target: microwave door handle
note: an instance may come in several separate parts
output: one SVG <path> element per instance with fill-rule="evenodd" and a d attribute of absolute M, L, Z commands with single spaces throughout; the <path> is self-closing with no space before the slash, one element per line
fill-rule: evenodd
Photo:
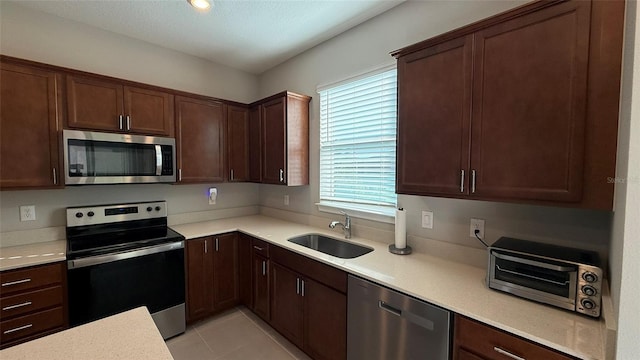
<path fill-rule="evenodd" d="M 526 259 L 516 257 L 503 254 L 493 251 L 492 254 L 496 257 L 501 259 L 525 264 L 545 268 L 551 270 L 562 272 L 572 272 L 576 271 L 576 267 L 569 267 L 554 265 L 542 262 Z"/>
<path fill-rule="evenodd" d="M 155 145 L 156 161 L 156 171 L 155 175 L 158 176 L 162 175 L 163 161 L 161 147 L 161 145 Z"/>
<path fill-rule="evenodd" d="M 501 271 L 519 276 L 525 277 L 546 282 L 562 286 L 570 285 L 570 281 L 560 282 L 555 281 L 535 276 L 522 273 L 510 270 L 500 268 L 500 266 L 496 264 L 496 268 Z"/>

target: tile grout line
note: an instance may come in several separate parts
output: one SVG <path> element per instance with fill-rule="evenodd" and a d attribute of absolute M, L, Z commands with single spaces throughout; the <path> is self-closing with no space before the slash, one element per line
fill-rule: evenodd
<path fill-rule="evenodd" d="M 222 357 L 220 356 L 215 356 L 215 354 L 211 347 L 210 346 L 200 333 L 195 325 L 193 328 L 198 336 L 202 341 L 210 352 L 213 357 L 214 355 L 214 360 L 217 358 Z"/>
<path fill-rule="evenodd" d="M 294 359 L 299 360 L 299 358 L 293 354 L 284 346 L 273 336 L 265 330 L 255 321 L 241 310 L 239 310 L 242 314 L 244 316 L 250 321 L 261 331 L 280 347 Z"/>

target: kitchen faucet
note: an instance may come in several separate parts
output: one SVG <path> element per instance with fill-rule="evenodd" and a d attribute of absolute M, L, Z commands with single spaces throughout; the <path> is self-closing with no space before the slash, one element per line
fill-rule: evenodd
<path fill-rule="evenodd" d="M 351 237 L 351 219 L 347 213 L 343 211 L 339 212 L 344 215 L 345 215 L 345 220 L 344 224 L 338 221 L 332 221 L 328 226 L 332 229 L 336 227 L 338 225 L 342 227 L 344 231 L 344 235 L 346 239 L 350 239 Z"/>

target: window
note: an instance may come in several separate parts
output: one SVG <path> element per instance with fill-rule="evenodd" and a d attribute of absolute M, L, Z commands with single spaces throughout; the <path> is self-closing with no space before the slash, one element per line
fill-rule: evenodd
<path fill-rule="evenodd" d="M 351 81 L 320 90 L 320 205 L 331 205 L 337 208 L 353 209 L 382 214 L 391 214 L 396 205 L 395 183 L 397 92 L 397 80 L 395 66 Z"/>

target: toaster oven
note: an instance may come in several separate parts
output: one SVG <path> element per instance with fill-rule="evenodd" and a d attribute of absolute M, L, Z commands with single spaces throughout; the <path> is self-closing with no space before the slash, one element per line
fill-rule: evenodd
<path fill-rule="evenodd" d="M 528 299 L 584 314 L 593 317 L 599 317 L 601 312 L 601 298 L 603 278 L 603 273 L 600 263 L 599 255 L 595 252 L 510 238 L 502 237 L 489 248 L 489 256 L 487 278 L 488 287 Z"/>

